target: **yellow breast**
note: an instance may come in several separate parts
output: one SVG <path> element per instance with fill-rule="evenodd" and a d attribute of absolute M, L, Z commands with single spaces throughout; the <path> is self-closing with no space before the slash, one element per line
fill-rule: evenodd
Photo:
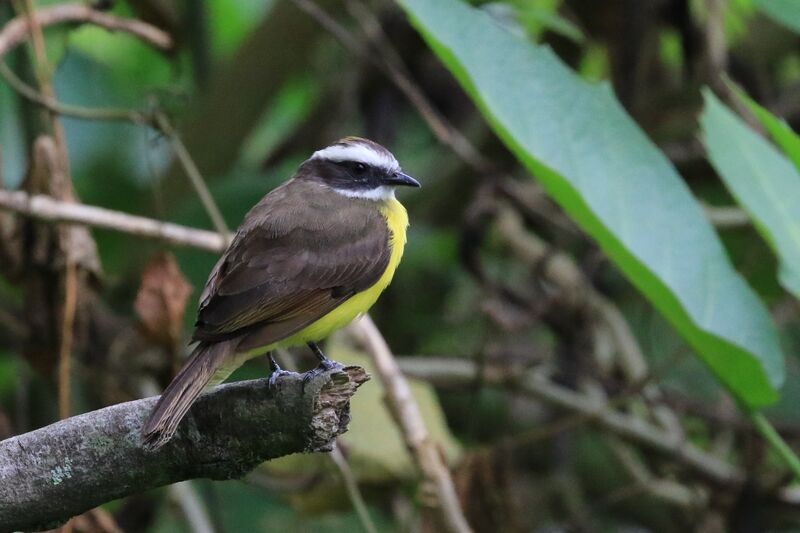
<path fill-rule="evenodd" d="M 391 281 L 402 257 L 406 240 L 406 229 L 408 225 L 408 217 L 404 206 L 393 198 L 384 202 L 381 209 L 390 232 L 390 247 L 391 251 L 389 263 L 384 273 L 374 285 L 350 298 L 341 305 L 318 320 L 297 333 L 273 346 L 262 349 L 261 353 L 273 348 L 300 345 L 308 342 L 321 340 L 334 331 L 344 326 L 358 316 L 368 311 Z"/>

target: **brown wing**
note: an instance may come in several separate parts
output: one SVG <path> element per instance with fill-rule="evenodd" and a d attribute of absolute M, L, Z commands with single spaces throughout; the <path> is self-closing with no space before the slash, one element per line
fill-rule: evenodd
<path fill-rule="evenodd" d="M 365 202 L 344 197 L 317 184 L 292 181 L 269 194 L 249 213 L 231 245 L 212 271 L 202 296 L 193 340 L 213 342 L 234 338 L 259 328 L 259 338 L 266 344 L 286 338 L 325 315 L 354 294 L 374 284 L 387 268 L 390 254 L 388 229 L 380 212 Z"/>

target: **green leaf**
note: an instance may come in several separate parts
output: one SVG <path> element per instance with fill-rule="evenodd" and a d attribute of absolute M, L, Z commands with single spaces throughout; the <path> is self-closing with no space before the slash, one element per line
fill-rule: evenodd
<path fill-rule="evenodd" d="M 607 84 L 591 85 L 578 78 L 546 47 L 537 47 L 503 30 L 483 13 L 455 0 L 401 0 L 402 5 L 424 38 L 470 94 L 499 135 L 520 160 L 533 172 L 547 191 L 586 232 L 594 237 L 609 257 L 671 322 L 728 389 L 749 407 L 773 403 L 784 377 L 783 360 L 774 327 L 764 306 L 730 264 L 719 239 L 676 170 L 626 114 Z"/>
<path fill-rule="evenodd" d="M 482 4 L 480 8 L 490 14 L 494 20 L 511 31 L 521 35 L 525 34 L 535 41 L 539 40 L 545 31 L 550 31 L 580 44 L 585 41 L 585 37 L 579 28 L 569 20 L 559 15 L 558 10 L 562 3 L 562 0 L 504 0 Z"/>
<path fill-rule="evenodd" d="M 534 5 L 529 2 L 517 2 L 516 4 L 522 21 L 533 35 L 538 37 L 544 30 L 548 30 L 567 38 L 576 43 L 584 43 L 585 37 L 579 28 L 569 20 L 559 15 L 557 11 L 557 4 L 546 7 Z"/>
<path fill-rule="evenodd" d="M 800 4 L 795 0 L 756 0 L 755 2 L 757 9 L 767 16 L 775 22 L 795 32 L 800 33 Z"/>
<path fill-rule="evenodd" d="M 225 0 L 210 0 L 206 5 L 206 16 L 213 45 L 212 52 L 221 59 L 232 55 L 241 44 L 262 20 L 265 15 L 274 5 L 274 1 L 258 2 L 232 2 Z"/>
<path fill-rule="evenodd" d="M 740 88 L 731 82 L 728 82 L 734 93 L 750 110 L 764 127 L 769 135 L 774 141 L 783 151 L 786 156 L 790 158 L 796 168 L 800 169 L 800 138 L 788 125 L 785 121 L 776 117 L 766 109 L 753 100 Z"/>
<path fill-rule="evenodd" d="M 145 44 L 127 35 L 112 33 L 98 27 L 86 25 L 69 31 L 69 45 L 83 55 L 90 58 L 97 63 L 108 67 L 112 76 L 121 80 L 132 90 L 141 90 L 141 86 L 160 86 L 165 85 L 175 78 L 173 66 L 167 61 L 163 55 Z M 136 79 L 135 85 L 130 81 Z"/>
<path fill-rule="evenodd" d="M 752 217 L 758 230 L 770 244 L 780 258 L 780 269 L 779 278 L 782 285 L 796 297 L 800 297 L 800 204 L 797 200 L 800 196 L 800 174 L 794 165 L 765 139 L 752 130 L 740 119 L 717 99 L 709 89 L 704 90 L 705 108 L 701 118 L 704 141 L 711 162 L 733 195 Z M 779 121 L 770 115 L 770 127 L 789 145 L 800 142 L 789 129 L 784 129 Z"/>

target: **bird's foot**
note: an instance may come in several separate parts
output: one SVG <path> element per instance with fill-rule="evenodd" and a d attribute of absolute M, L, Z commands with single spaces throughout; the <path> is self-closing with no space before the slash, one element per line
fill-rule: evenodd
<path fill-rule="evenodd" d="M 277 389 L 277 382 L 280 377 L 286 375 L 298 375 L 296 372 L 288 371 L 282 369 L 275 360 L 271 353 L 269 357 L 270 363 L 270 367 L 272 371 L 268 383 L 270 392 Z"/>
<path fill-rule="evenodd" d="M 304 373 L 303 376 L 303 380 L 304 384 L 309 382 L 318 375 L 331 370 L 343 368 L 342 364 L 327 358 L 317 344 L 313 342 L 308 343 L 308 345 L 319 361 L 318 366 L 311 370 Z"/>
<path fill-rule="evenodd" d="M 277 385 L 278 379 L 282 376 L 298 375 L 296 372 L 288 371 L 282 369 L 274 370 L 270 376 L 268 383 L 270 390 L 277 390 Z"/>
<path fill-rule="evenodd" d="M 319 362 L 318 366 L 302 374 L 302 378 L 305 385 L 319 375 L 331 370 L 344 368 L 342 364 L 327 358 Z"/>

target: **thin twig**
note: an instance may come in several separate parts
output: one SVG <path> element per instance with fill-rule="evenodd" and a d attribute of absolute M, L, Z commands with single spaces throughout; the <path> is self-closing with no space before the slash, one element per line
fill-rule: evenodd
<path fill-rule="evenodd" d="M 63 307 L 63 312 L 60 336 L 58 367 L 58 405 L 60 418 L 64 419 L 70 417 L 70 407 L 71 353 L 73 341 L 73 329 L 75 320 L 77 297 L 76 264 L 72 261 L 67 261 L 63 277 L 64 284 Z"/>
<path fill-rule="evenodd" d="M 706 205 L 704 208 L 706 216 L 715 227 L 722 228 L 734 228 L 751 226 L 752 222 L 747 213 L 741 208 L 737 206 L 714 206 Z"/>
<path fill-rule="evenodd" d="M 519 447 L 552 438 L 557 435 L 571 430 L 594 421 L 598 416 L 598 412 L 584 411 L 576 411 L 568 414 L 547 425 L 538 426 L 515 435 L 507 440 L 510 446 Z M 660 377 L 664 375 L 668 369 L 673 368 L 673 363 L 666 363 L 637 382 L 628 384 L 612 396 L 605 399 L 604 410 L 609 411 L 621 408 L 630 403 L 631 395 L 639 392 L 646 386 L 652 382 L 658 382 Z M 662 428 L 669 432 L 673 438 L 680 438 L 683 434 L 682 428 L 675 428 L 673 424 L 664 424 L 663 418 L 658 418 Z M 515 382 L 516 378 L 505 373 L 495 373 L 495 377 L 492 383 L 507 382 Z M 678 420 L 674 412 L 669 418 L 675 417 L 674 424 L 679 424 Z M 483 372 L 493 372 L 493 369 L 484 369 Z M 675 399 L 664 403 L 671 403 Z"/>
<path fill-rule="evenodd" d="M 24 14 L 28 23 L 28 27 L 34 53 L 34 69 L 41 93 L 46 98 L 55 100 L 55 93 L 51 83 L 51 72 L 42 28 L 35 11 L 33 0 L 24 0 L 25 10 Z M 54 139 L 56 147 L 62 168 L 68 177 L 68 163 L 65 134 L 57 115 L 46 109 L 45 113 L 49 120 L 52 129 L 51 133 Z"/>
<path fill-rule="evenodd" d="M 750 417 L 758 431 L 791 470 L 796 480 L 800 480 L 800 458 L 776 430 L 761 412 L 751 411 Z"/>
<path fill-rule="evenodd" d="M 350 0 L 346 4 L 365 35 L 380 53 L 384 66 L 383 70 L 429 124 L 433 128 L 434 124 L 438 124 L 441 132 L 434 132 L 441 141 L 448 146 L 466 162 L 479 171 L 485 173 L 491 171 L 492 165 L 462 133 L 456 128 L 434 107 L 421 88 L 413 79 L 401 56 L 395 48 L 377 16 L 362 1 Z"/>
<path fill-rule="evenodd" d="M 690 488 L 672 479 L 656 477 L 629 444 L 612 435 L 608 439 L 611 451 L 616 457 L 621 465 L 633 479 L 636 485 L 648 494 L 672 504 L 685 508 L 701 508 L 707 504 L 707 496 L 706 492 Z M 595 508 L 603 506 L 595 504 Z"/>
<path fill-rule="evenodd" d="M 605 327 L 616 348 L 616 358 L 628 384 L 640 388 L 644 397 L 654 404 L 653 415 L 665 428 L 674 432 L 679 438 L 683 433 L 675 415 L 661 400 L 661 394 L 657 386 L 650 382 L 647 363 L 642 350 L 627 320 L 616 305 L 594 288 L 581 269 L 569 255 L 552 249 L 545 241 L 526 229 L 521 217 L 516 210 L 501 206 L 497 215 L 497 226 L 504 239 L 519 258 L 535 269 L 541 264 L 541 276 L 559 289 L 563 299 L 576 308 L 586 309 L 594 316 L 598 324 Z"/>
<path fill-rule="evenodd" d="M 328 455 L 334 465 L 338 470 L 345 485 L 349 498 L 364 529 L 368 533 L 378 533 L 370 515 L 366 504 L 355 477 L 341 449 L 341 444 L 338 438 L 334 441 L 333 447 Z M 276 354 L 281 367 L 290 371 L 297 371 L 297 365 L 291 353 L 286 348 L 277 348 Z"/>
<path fill-rule="evenodd" d="M 705 45 L 705 58 L 708 79 L 715 87 L 723 84 L 722 80 L 727 69 L 728 63 L 728 54 L 724 23 L 724 17 L 726 9 L 726 0 L 705 0 L 706 22 L 703 30 Z"/>
<path fill-rule="evenodd" d="M 366 30 L 367 37 L 372 39 L 378 48 L 379 55 L 365 46 L 349 31 L 312 0 L 292 0 L 296 5 L 319 23 L 323 28 L 329 32 L 349 51 L 363 61 L 368 62 L 386 75 L 406 97 L 428 126 L 436 138 L 443 144 L 447 146 L 466 163 L 481 173 L 490 172 L 492 165 L 457 128 L 452 125 L 432 104 L 422 90 L 407 73 L 404 65 L 383 33 L 379 23 L 365 7 L 352 4 L 350 8 L 358 12 L 364 11 L 369 14 L 368 20 L 363 17 L 355 17 Z"/>
<path fill-rule="evenodd" d="M 516 387 L 520 391 L 564 410 L 578 414 L 584 419 L 626 439 L 646 446 L 670 456 L 712 481 L 721 485 L 741 485 L 746 478 L 744 471 L 712 454 L 704 451 L 688 441 L 637 416 L 615 410 L 606 402 L 555 383 L 547 377 L 536 371 L 519 372 L 499 371 L 489 369 L 484 377 L 486 382 L 495 385 Z M 476 367 L 473 362 L 461 359 L 440 360 L 414 357 L 400 360 L 401 368 L 410 375 L 443 386 L 468 386 L 474 382 Z"/>
<path fill-rule="evenodd" d="M 25 98 L 43 107 L 52 113 L 86 120 L 125 121 L 157 127 L 148 113 L 136 110 L 114 109 L 92 109 L 60 103 L 52 93 L 43 89 L 41 93 L 21 80 L 2 60 L 2 56 L 24 40 L 30 33 L 37 50 L 41 47 L 35 28 L 66 22 L 84 22 L 94 24 L 110 31 L 124 31 L 159 49 L 166 50 L 172 48 L 172 39 L 168 34 L 157 28 L 146 23 L 132 19 L 125 19 L 93 10 L 85 5 L 67 4 L 37 10 L 35 16 L 19 17 L 9 22 L 0 32 L 0 74 L 15 91 Z"/>
<path fill-rule="evenodd" d="M 401 431 L 418 468 L 435 491 L 443 523 L 448 531 L 461 533 L 471 531 L 462 510 L 449 469 L 435 443 L 431 437 L 407 382 L 385 340 L 369 316 L 365 315 L 360 319 L 355 321 L 349 326 L 350 331 L 370 355 L 385 390 L 388 407 Z"/>
<path fill-rule="evenodd" d="M 223 216 L 208 188 L 200 172 L 177 132 L 172 126 L 164 113 L 156 111 L 155 120 L 159 128 L 169 140 L 174 152 L 196 192 L 215 228 L 222 235 L 229 235 L 230 233 Z"/>
<path fill-rule="evenodd" d="M 113 230 L 146 238 L 161 240 L 174 245 L 187 246 L 215 253 L 224 251 L 227 239 L 218 233 L 188 227 L 83 204 L 60 201 L 45 195 L 29 195 L 25 192 L 0 190 L 0 210 L 12 211 L 47 222 L 76 224 Z"/>
<path fill-rule="evenodd" d="M 160 50 L 167 51 L 173 47 L 173 40 L 169 34 L 147 23 L 133 19 L 126 19 L 98 11 L 84 4 L 62 4 L 35 10 L 35 19 L 40 27 L 45 27 L 65 23 L 89 23 L 104 28 L 109 31 L 118 31 L 127 33 Z M 27 18 L 23 16 L 19 16 L 6 24 L 0 31 L 0 57 L 4 56 L 9 51 L 26 40 L 30 33 L 30 24 Z"/>
<path fill-rule="evenodd" d="M 215 530 L 207 511 L 193 486 L 191 481 L 182 481 L 169 486 L 168 490 L 170 497 L 176 501 L 180 507 L 189 526 L 190 530 L 194 533 L 214 533 Z"/>
<path fill-rule="evenodd" d="M 65 266 L 61 280 L 63 295 L 59 341 L 58 366 L 58 409 L 60 418 L 67 418 L 70 414 L 71 378 L 71 355 L 73 340 L 73 330 L 76 312 L 77 272 L 75 264 L 66 250 L 69 245 L 69 232 L 59 231 L 59 238 L 65 259 Z M 47 99 L 55 100 L 55 93 L 50 79 L 51 75 L 43 31 L 32 0 L 24 0 L 25 15 L 34 51 L 34 68 L 41 93 Z M 45 109 L 55 146 L 55 156 L 58 160 L 51 165 L 51 169 L 58 169 L 58 172 L 48 177 L 52 191 L 59 190 L 59 195 L 69 200 L 72 195 L 65 132 L 57 114 Z M 72 527 L 69 522 L 63 528 L 68 533 Z"/>
<path fill-rule="evenodd" d="M 84 120 L 99 121 L 122 121 L 143 124 L 156 128 L 154 122 L 147 112 L 134 110 L 107 108 L 97 109 L 71 105 L 60 102 L 54 98 L 50 98 L 42 94 L 19 78 L 4 62 L 0 59 L 0 74 L 13 90 L 31 102 L 41 106 L 56 114 Z"/>
<path fill-rule="evenodd" d="M 339 471 L 345 484 L 348 495 L 359 518 L 366 533 L 377 533 L 377 529 L 371 518 L 366 504 L 364 500 L 355 478 L 344 455 L 341 450 L 337 439 L 329 455 L 331 459 Z"/>

